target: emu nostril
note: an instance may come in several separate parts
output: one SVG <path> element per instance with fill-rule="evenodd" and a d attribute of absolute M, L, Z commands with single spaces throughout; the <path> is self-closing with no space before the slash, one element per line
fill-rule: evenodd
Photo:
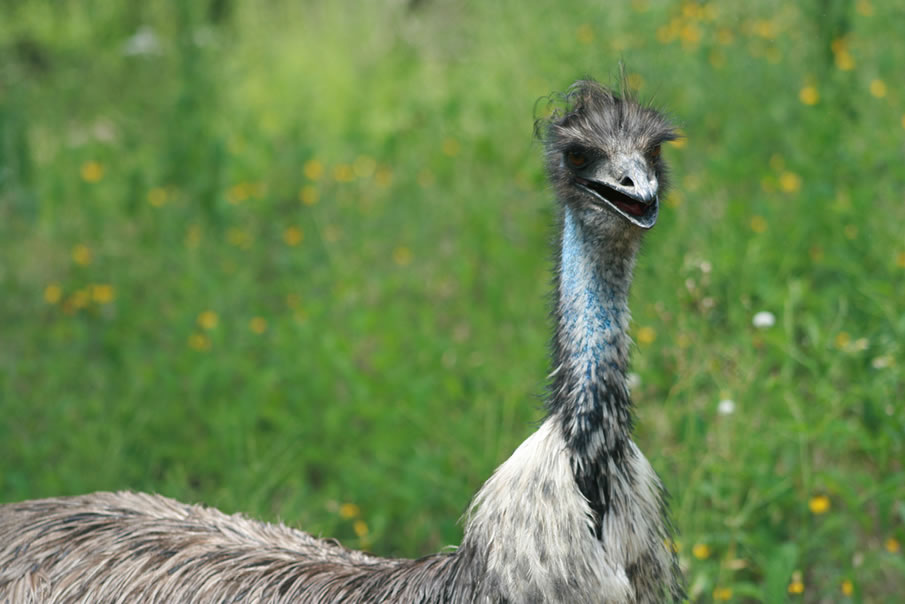
<path fill-rule="evenodd" d="M 627 187 L 633 187 L 634 183 L 630 177 L 626 176 L 620 181 L 620 185 Z"/>

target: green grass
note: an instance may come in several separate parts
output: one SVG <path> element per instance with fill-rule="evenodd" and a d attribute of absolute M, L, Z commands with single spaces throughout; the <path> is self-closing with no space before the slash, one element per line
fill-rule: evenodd
<path fill-rule="evenodd" d="M 587 73 L 611 83 L 622 58 L 641 94 L 674 114 L 688 138 L 667 150 L 676 186 L 640 257 L 633 293 L 638 441 L 671 490 L 692 601 L 887 602 L 905 590 L 905 537 L 905 251 L 903 66 L 905 33 L 894 1 L 767 3 L 737 7 L 640 1 L 604 11 L 595 3 L 389 3 L 212 2 L 211 7 L 163 0 L 143 4 L 3 2 L 0 43 L 0 501 L 109 489 L 147 490 L 295 525 L 383 555 L 421 555 L 460 540 L 458 518 L 481 481 L 535 428 L 547 370 L 548 312 L 553 209 L 532 130 L 535 100 Z M 156 54 L 123 56 L 124 44 L 145 23 L 160 40 Z M 776 326 L 756 330 L 750 321 L 758 310 L 775 313 Z M 722 399 L 735 401 L 734 414 L 716 413 Z M 205 311 L 216 313 L 216 327 L 203 327 Z M 317 203 L 300 203 L 303 188 Z"/>

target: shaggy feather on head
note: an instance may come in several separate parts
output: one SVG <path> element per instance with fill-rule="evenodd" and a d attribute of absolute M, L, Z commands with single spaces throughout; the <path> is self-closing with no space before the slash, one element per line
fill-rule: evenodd
<path fill-rule="evenodd" d="M 607 219 L 595 218 L 595 223 L 607 222 L 613 229 L 625 225 L 624 221 L 612 219 L 620 215 L 630 223 L 645 230 L 651 228 L 656 221 L 659 200 L 668 188 L 668 169 L 660 153 L 661 144 L 678 138 L 676 130 L 663 114 L 651 106 L 637 101 L 623 80 L 621 95 L 591 79 L 575 82 L 566 92 L 546 97 L 546 116 L 535 120 L 535 133 L 544 144 L 547 168 L 559 198 L 587 215 L 589 208 L 596 212 L 605 207 L 614 215 Z"/>
<path fill-rule="evenodd" d="M 592 79 L 585 79 L 574 82 L 565 92 L 552 94 L 539 100 L 537 106 L 543 105 L 547 115 L 535 118 L 535 135 L 546 144 L 549 149 L 562 151 L 570 136 L 587 137 L 589 143 L 595 140 L 600 147 L 611 144 L 615 138 L 631 138 L 647 146 L 652 146 L 680 138 L 674 127 L 664 115 L 650 104 L 639 101 L 623 78 L 620 94 Z"/>

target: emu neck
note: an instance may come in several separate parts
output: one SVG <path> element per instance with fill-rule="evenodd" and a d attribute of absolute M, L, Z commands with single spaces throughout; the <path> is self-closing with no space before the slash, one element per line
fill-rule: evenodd
<path fill-rule="evenodd" d="M 581 490 L 599 517 L 611 507 L 609 476 L 621 463 L 632 428 L 631 403 L 626 382 L 628 358 L 628 337 L 626 333 L 630 316 L 627 303 L 635 255 L 639 244 L 637 233 L 627 231 L 623 237 L 611 238 L 592 233 L 568 208 L 564 209 L 562 243 L 556 305 L 557 328 L 554 340 L 554 359 L 553 392 L 549 404 L 551 415 L 557 419 L 571 454 L 573 472 Z"/>

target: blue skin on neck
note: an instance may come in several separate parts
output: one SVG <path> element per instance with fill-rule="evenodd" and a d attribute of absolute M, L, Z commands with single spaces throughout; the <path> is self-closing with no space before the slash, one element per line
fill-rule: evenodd
<path fill-rule="evenodd" d="M 583 375 L 576 375 L 585 387 L 603 375 L 603 369 L 619 370 L 623 368 L 618 361 L 625 356 L 619 348 L 622 344 L 621 320 L 626 311 L 625 295 L 627 290 L 626 283 L 613 284 L 603 276 L 609 273 L 601 264 L 601 254 L 594 248 L 602 245 L 600 241 L 591 241 L 569 207 L 564 209 L 564 228 L 562 240 L 559 298 L 562 331 L 567 345 L 564 351 L 571 361 L 561 359 L 574 370 L 584 367 Z"/>
<path fill-rule="evenodd" d="M 559 322 L 555 350 L 557 370 L 554 380 L 551 410 L 557 414 L 564 437 L 570 450 L 572 467 L 578 488 L 587 499 L 596 519 L 594 530 L 599 539 L 602 529 L 601 520 L 610 508 L 612 495 L 611 462 L 618 467 L 630 435 L 632 422 L 631 405 L 625 379 L 627 356 L 626 320 L 628 315 L 627 298 L 633 250 L 631 244 L 592 235 L 568 206 L 564 209 L 558 308 Z"/>

